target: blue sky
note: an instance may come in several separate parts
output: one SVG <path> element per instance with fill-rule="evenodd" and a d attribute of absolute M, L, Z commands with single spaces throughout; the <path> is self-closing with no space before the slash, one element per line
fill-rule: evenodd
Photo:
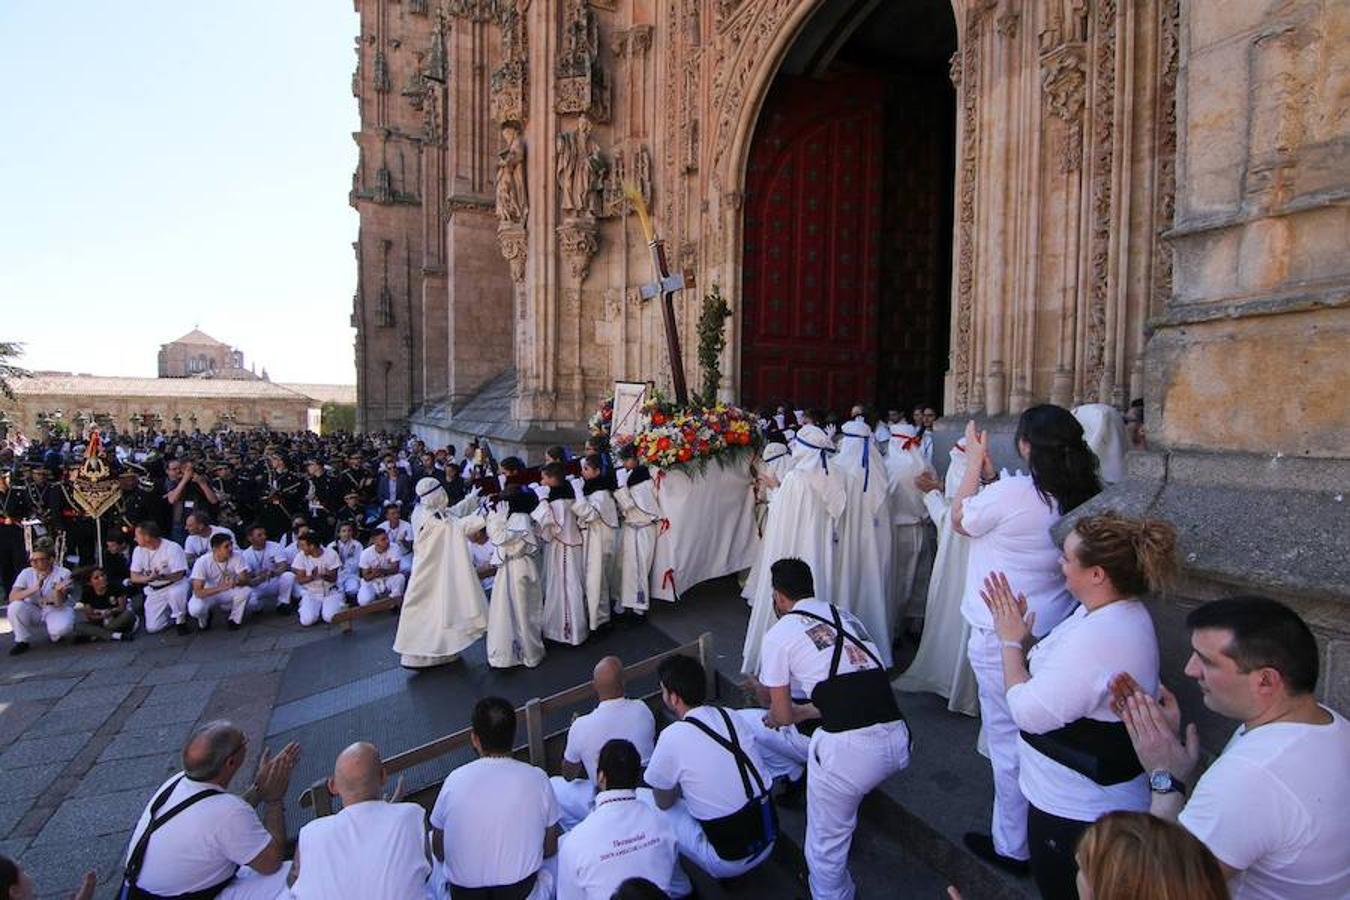
<path fill-rule="evenodd" d="M 0 0 L 0 123 L 0 339 L 25 342 L 28 368 L 125 375 L 154 375 L 158 346 L 196 327 L 239 348 L 277 381 L 354 382 L 353 329 L 349 328 L 357 217 L 346 201 L 357 152 L 350 136 L 360 125 L 350 86 L 357 18 L 348 0 Z"/>

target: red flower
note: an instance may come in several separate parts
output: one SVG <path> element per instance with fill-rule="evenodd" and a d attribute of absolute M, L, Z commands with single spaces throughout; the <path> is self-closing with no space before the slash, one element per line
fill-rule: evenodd
<path fill-rule="evenodd" d="M 605 407 L 602 411 L 602 418 L 607 421 L 611 419 L 613 411 L 612 408 Z"/>
<path fill-rule="evenodd" d="M 651 421 L 653 425 L 658 426 L 664 425 L 667 420 L 665 415 L 661 411 L 657 411 L 652 414 Z"/>
<path fill-rule="evenodd" d="M 669 438 L 665 437 L 662 437 L 657 440 L 656 447 L 659 452 L 663 452 L 669 450 L 671 446 L 671 442 Z"/>
<path fill-rule="evenodd" d="M 687 462 L 692 459 L 693 454 L 689 447 L 681 447 L 676 457 L 682 462 Z"/>

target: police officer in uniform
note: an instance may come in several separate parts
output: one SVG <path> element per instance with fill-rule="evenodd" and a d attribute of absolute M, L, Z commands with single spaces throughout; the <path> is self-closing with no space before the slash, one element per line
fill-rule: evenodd
<path fill-rule="evenodd" d="M 774 608 L 780 619 L 763 637 L 759 679 L 769 693 L 770 705 L 765 724 L 781 728 L 818 717 L 822 721 L 811 737 L 807 765 L 807 827 L 805 851 L 813 900 L 852 900 L 856 891 L 846 865 L 861 799 L 880 782 L 909 765 L 909 734 L 875 644 L 853 615 L 815 597 L 811 568 L 800 559 L 789 558 L 776 561 L 770 569 Z M 793 702 L 793 695 L 811 697 L 809 705 Z"/>

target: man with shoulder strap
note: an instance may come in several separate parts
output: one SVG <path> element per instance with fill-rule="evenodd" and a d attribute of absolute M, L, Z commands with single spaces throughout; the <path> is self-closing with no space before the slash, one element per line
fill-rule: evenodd
<path fill-rule="evenodd" d="M 815 597 L 811 568 L 800 559 L 788 558 L 775 561 L 770 571 L 775 611 L 779 618 L 763 639 L 758 680 L 768 692 L 769 708 L 764 721 L 769 728 L 784 728 L 819 718 L 820 724 L 811 736 L 807 756 L 807 827 L 805 851 L 813 900 L 852 900 L 856 889 L 846 867 L 860 800 L 878 784 L 908 765 L 910 737 L 876 646 L 855 617 Z M 810 697 L 810 703 L 794 702 L 793 697 Z"/>
<path fill-rule="evenodd" d="M 770 855 L 779 828 L 769 789 L 772 782 L 749 728 L 725 709 L 705 704 L 707 683 L 704 669 L 697 660 L 679 654 L 663 661 L 658 669 L 663 701 L 679 721 L 670 724 L 659 736 L 645 776 L 657 807 L 666 810 L 682 853 L 715 879 L 737 877 L 753 869 Z"/>
<path fill-rule="evenodd" d="M 247 757 L 247 739 L 240 729 L 227 721 L 213 721 L 195 731 L 181 753 L 185 771 L 171 778 L 156 791 L 133 831 L 126 860 L 121 900 L 273 900 L 285 892 L 289 865 L 284 859 L 286 836 L 283 802 L 299 752 L 299 744 L 290 743 L 274 758 L 263 752 L 253 786 L 241 796 L 229 793 L 227 788 Z M 263 804 L 261 822 L 252 807 Z"/>

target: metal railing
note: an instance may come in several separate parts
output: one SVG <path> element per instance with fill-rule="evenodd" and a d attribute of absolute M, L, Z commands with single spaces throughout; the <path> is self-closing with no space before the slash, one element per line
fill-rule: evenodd
<path fill-rule="evenodd" d="M 591 683 L 584 683 L 543 698 L 533 698 L 516 710 L 517 726 L 525 725 L 526 742 L 521 749 L 527 750 L 530 763 L 546 770 L 546 745 L 549 739 L 566 733 L 566 729 L 551 733 L 544 732 L 546 717 L 595 700 Z M 712 634 L 706 631 L 696 640 L 667 650 L 624 668 L 625 681 L 630 682 L 654 674 L 665 659 L 682 654 L 697 657 L 706 672 L 708 698 L 716 697 L 716 672 L 714 667 Z M 386 776 L 391 776 L 471 746 L 471 728 L 465 728 L 385 759 L 384 766 Z M 313 808 L 316 818 L 334 813 L 333 800 L 325 778 L 316 781 L 300 795 L 299 801 L 301 808 Z M 640 699 L 647 701 L 659 694 L 659 690 L 643 695 Z M 410 789 L 405 796 L 426 789 L 429 785 Z"/>

